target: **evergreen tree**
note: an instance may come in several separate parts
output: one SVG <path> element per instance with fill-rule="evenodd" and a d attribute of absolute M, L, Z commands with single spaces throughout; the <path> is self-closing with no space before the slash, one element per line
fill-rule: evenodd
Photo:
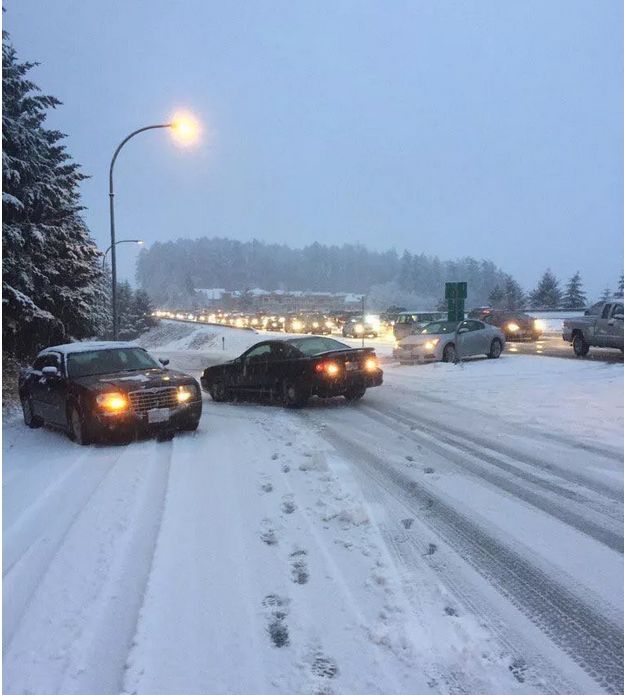
<path fill-rule="evenodd" d="M 561 302 L 561 293 L 558 281 L 552 272 L 548 269 L 541 278 L 536 289 L 530 295 L 530 301 L 533 308 L 542 309 L 559 309 Z"/>
<path fill-rule="evenodd" d="M 525 295 L 520 285 L 513 278 L 513 277 L 507 274 L 505 277 L 504 290 L 504 298 L 503 302 L 504 308 L 511 311 L 515 311 L 523 309 L 526 301 Z"/>
<path fill-rule="evenodd" d="M 563 297 L 562 305 L 564 309 L 576 309 L 586 306 L 587 300 L 582 288 L 582 279 L 578 270 L 568 281 Z"/>
<path fill-rule="evenodd" d="M 489 304 L 494 308 L 498 309 L 502 308 L 505 296 L 503 291 L 498 284 L 490 291 L 489 296 Z"/>
<path fill-rule="evenodd" d="M 81 218 L 78 186 L 85 177 L 62 145 L 63 133 L 43 127 L 47 110 L 61 104 L 55 97 L 42 95 L 26 75 L 35 64 L 19 62 L 7 34 L 3 33 L 3 335 L 6 350 L 19 355 L 30 354 L 45 345 L 65 339 L 86 337 L 100 332 L 107 317 L 105 308 L 106 294 L 99 260 L 101 256 Z"/>
<path fill-rule="evenodd" d="M 600 296 L 601 301 L 608 302 L 611 297 L 611 291 L 608 287 L 603 290 L 601 297 Z"/>
<path fill-rule="evenodd" d="M 618 284 L 617 290 L 614 295 L 616 297 L 623 297 L 624 293 L 624 274 L 622 274 L 619 279 Z"/>

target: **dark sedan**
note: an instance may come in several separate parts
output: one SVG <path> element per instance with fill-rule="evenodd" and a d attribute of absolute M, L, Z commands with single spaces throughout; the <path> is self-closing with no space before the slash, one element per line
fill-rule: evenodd
<path fill-rule="evenodd" d="M 350 401 L 359 400 L 365 393 L 367 388 L 382 384 L 383 375 L 373 348 L 354 349 L 336 340 L 326 337 L 304 337 L 284 340 L 271 340 L 258 343 L 250 348 L 239 357 L 229 362 L 207 368 L 201 378 L 202 387 L 209 392 L 214 400 L 220 402 L 248 396 L 262 396 L 281 401 L 286 407 L 303 407 L 311 396 L 328 397 L 343 396 Z"/>
<path fill-rule="evenodd" d="M 538 340 L 541 336 L 542 332 L 541 323 L 533 317 L 523 312 L 517 311 L 509 311 L 493 310 L 486 312 L 483 309 L 483 315 L 481 320 L 488 324 L 500 328 L 505 335 L 507 341 Z"/>
<path fill-rule="evenodd" d="M 195 430 L 198 426 L 202 409 L 201 392 L 198 382 L 187 374 L 166 369 L 167 360 L 158 362 L 144 349 L 129 343 L 107 342 L 85 342 L 50 347 L 40 353 L 31 367 L 22 370 L 19 377 L 19 391 L 25 423 L 33 429 L 45 423 L 62 428 L 79 444 L 87 444 L 111 432 L 131 433 L 138 430 L 153 431 Z"/>

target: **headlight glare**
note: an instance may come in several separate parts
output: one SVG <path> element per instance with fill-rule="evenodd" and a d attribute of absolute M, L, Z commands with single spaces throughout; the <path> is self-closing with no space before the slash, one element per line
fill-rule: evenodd
<path fill-rule="evenodd" d="M 129 406 L 129 402 L 126 395 L 120 392 L 111 392 L 100 394 L 96 397 L 97 404 L 104 410 L 110 413 L 118 413 L 127 410 Z"/>

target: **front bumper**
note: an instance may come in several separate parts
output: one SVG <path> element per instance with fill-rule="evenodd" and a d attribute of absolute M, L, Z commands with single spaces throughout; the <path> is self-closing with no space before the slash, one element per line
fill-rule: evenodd
<path fill-rule="evenodd" d="M 114 415 L 108 415 L 101 413 L 97 413 L 92 417 L 91 424 L 94 435 L 130 432 L 134 431 L 144 433 L 181 429 L 191 425 L 200 419 L 202 411 L 202 401 L 198 400 L 171 408 L 169 408 L 169 417 L 158 422 L 150 422 L 148 412 L 139 413 L 131 411 Z"/>
<path fill-rule="evenodd" d="M 404 349 L 400 348 L 395 348 L 392 353 L 393 357 L 403 364 L 412 364 L 434 362 L 438 361 L 441 358 L 435 353 L 425 353 L 421 351 Z"/>

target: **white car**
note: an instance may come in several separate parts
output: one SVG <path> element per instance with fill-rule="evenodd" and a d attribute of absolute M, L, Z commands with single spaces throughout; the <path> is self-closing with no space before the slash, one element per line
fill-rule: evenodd
<path fill-rule="evenodd" d="M 504 348 L 506 340 L 504 334 L 498 327 L 489 325 L 481 321 L 469 319 L 461 322 L 435 321 L 428 324 L 415 333 L 400 340 L 392 353 L 401 363 L 434 362 L 438 361 L 453 362 L 458 359 L 478 355 L 485 355 L 490 358 L 498 358 Z"/>

